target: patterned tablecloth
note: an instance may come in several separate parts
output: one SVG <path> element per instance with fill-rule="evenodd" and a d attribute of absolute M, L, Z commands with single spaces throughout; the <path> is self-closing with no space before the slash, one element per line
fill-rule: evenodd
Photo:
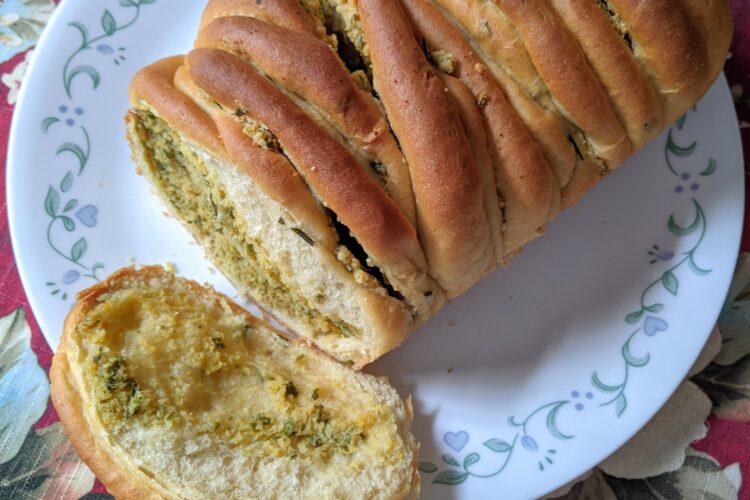
<path fill-rule="evenodd" d="M 593 471 L 553 495 L 571 499 L 652 498 L 735 498 L 750 499 L 750 399 L 750 254 L 742 254 L 724 310 L 700 361 L 669 403 L 633 440 Z M 10 243 L 5 205 L 5 168 L 0 169 L 0 183 L 0 500 L 32 498 L 111 498 L 70 446 L 49 399 L 48 369 L 53 355 L 37 326 L 19 280 Z M 5 158 L 11 117 L 30 53 L 56 5 L 53 0 L 0 0 L 0 158 Z M 725 69 L 735 99 L 748 172 L 750 156 L 750 5 L 744 0 L 732 0 L 736 28 L 732 50 Z M 745 228 L 741 251 L 750 252 L 750 203 L 746 203 Z"/>

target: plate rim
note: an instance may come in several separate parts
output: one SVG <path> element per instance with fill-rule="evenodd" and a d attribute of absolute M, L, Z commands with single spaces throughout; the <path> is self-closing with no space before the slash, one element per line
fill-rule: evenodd
<path fill-rule="evenodd" d="M 29 85 L 22 84 L 11 122 L 6 159 L 6 193 L 7 219 L 13 255 L 25 295 L 31 308 L 35 315 L 42 307 L 36 295 L 28 292 L 35 287 L 29 282 L 30 274 L 18 258 L 18 232 L 22 230 L 16 226 L 15 208 L 17 204 L 12 187 L 15 183 L 15 177 L 20 174 L 20 167 L 16 166 L 18 155 L 18 136 L 23 132 L 18 125 L 23 110 L 33 105 L 27 102 Z M 30 79 L 44 69 L 37 66 L 45 51 L 58 49 L 47 46 L 52 33 L 62 28 L 60 20 L 68 9 L 74 11 L 81 6 L 72 2 L 62 2 L 55 11 L 35 48 L 24 80 Z M 651 398 L 652 402 L 658 400 L 658 404 L 649 405 L 654 410 L 646 412 L 651 415 L 641 423 L 625 432 L 617 432 L 621 437 L 618 445 L 597 460 L 590 459 L 586 462 L 590 464 L 584 471 L 596 466 L 614 453 L 643 428 L 674 394 L 702 350 L 701 347 L 697 354 L 681 375 L 673 384 L 668 384 L 671 388 L 664 398 Z M 740 168 L 744 172 L 744 153 L 739 127 L 732 127 L 726 131 L 731 134 L 731 142 L 737 146 Z M 743 209 L 740 214 L 738 226 L 733 236 L 736 242 L 736 250 L 733 254 L 732 269 L 736 267 L 746 213 Z M 722 93 L 729 99 L 729 86 L 723 71 L 714 85 L 721 81 Z M 746 195 L 744 183 L 740 183 L 741 201 L 745 201 Z M 573 480 L 577 475 L 568 480 L 555 485 L 548 493 Z M 723 297 L 728 292 L 732 279 L 723 285 Z M 701 343 L 702 347 L 712 332 L 710 328 L 705 334 Z M 736 108 L 731 104 L 732 116 L 737 123 Z M 716 321 L 721 311 L 720 307 L 711 317 Z M 42 322 L 38 321 L 42 335 L 48 342 L 46 333 L 41 327 Z M 50 346 L 53 352 L 57 346 Z"/>

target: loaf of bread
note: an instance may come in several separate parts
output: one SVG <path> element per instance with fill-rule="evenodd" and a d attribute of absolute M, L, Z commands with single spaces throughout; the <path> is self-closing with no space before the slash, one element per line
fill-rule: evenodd
<path fill-rule="evenodd" d="M 117 499 L 374 498 L 412 498 L 418 495 L 417 446 L 408 429 L 412 410 L 384 380 L 357 372 L 280 334 L 218 293 L 156 267 L 121 269 L 103 282 L 78 294 L 78 301 L 65 321 L 64 333 L 50 370 L 52 400 L 74 448 Z"/>
<path fill-rule="evenodd" d="M 237 286 L 294 331 L 338 359 L 360 367 L 400 343 L 407 334 L 489 272 L 507 263 L 525 244 L 543 233 L 546 224 L 687 110 L 706 92 L 721 70 L 733 31 L 727 0 L 209 0 L 193 50 L 187 56 L 163 60 L 141 71 L 132 82 L 128 130 L 136 162 L 178 218 L 182 219 L 213 261 Z"/>

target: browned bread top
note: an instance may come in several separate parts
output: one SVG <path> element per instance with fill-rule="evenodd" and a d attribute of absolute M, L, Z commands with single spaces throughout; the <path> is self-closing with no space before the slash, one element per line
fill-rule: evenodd
<path fill-rule="evenodd" d="M 327 248 L 337 245 L 330 225 L 341 223 L 365 251 L 364 261 L 383 274 L 384 284 L 410 308 L 416 326 L 495 267 L 504 264 L 527 243 L 544 232 L 545 224 L 692 106 L 718 77 L 733 31 L 727 0 L 210 0 L 188 66 L 176 71 L 177 95 L 165 69 L 152 71 L 148 79 L 133 82 L 146 101 L 174 102 L 181 116 L 164 115 L 212 152 L 226 156 L 263 184 L 276 200 L 315 215 L 314 232 Z M 268 150 L 247 137 L 247 119 L 273 136 L 277 146 Z"/>

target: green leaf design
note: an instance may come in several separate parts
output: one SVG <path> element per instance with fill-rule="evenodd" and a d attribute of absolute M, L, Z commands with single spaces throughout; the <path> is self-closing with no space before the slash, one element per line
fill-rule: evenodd
<path fill-rule="evenodd" d="M 668 292 L 675 296 L 677 295 L 679 283 L 675 275 L 670 271 L 666 271 L 663 275 L 661 280 L 664 287 Z"/>
<path fill-rule="evenodd" d="M 639 321 L 643 314 L 643 311 L 636 311 L 627 315 L 625 318 L 626 323 L 631 324 L 635 324 Z"/>
<path fill-rule="evenodd" d="M 63 210 L 63 214 L 68 212 L 76 207 L 78 203 L 78 199 L 70 199 L 66 204 Z"/>
<path fill-rule="evenodd" d="M 621 384 L 616 386 L 612 386 L 604 383 L 599 379 L 597 372 L 592 373 L 592 384 L 597 388 L 602 391 L 607 392 L 615 392 L 619 390 L 622 386 Z"/>
<path fill-rule="evenodd" d="M 82 258 L 85 253 L 87 249 L 87 243 L 85 238 L 81 238 L 74 244 L 71 250 L 71 257 L 73 261 L 78 262 Z"/>
<path fill-rule="evenodd" d="M 418 465 L 418 469 L 422 472 L 429 473 L 433 473 L 437 471 L 438 467 L 434 464 L 428 461 L 420 461 Z"/>
<path fill-rule="evenodd" d="M 446 463 L 450 465 L 459 466 L 459 464 L 456 458 L 451 455 L 445 452 L 442 456 L 442 460 Z"/>
<path fill-rule="evenodd" d="M 737 498 L 741 482 L 741 476 L 738 464 L 733 464 L 722 469 L 717 461 L 710 456 L 687 447 L 687 456 L 681 468 L 674 471 L 643 479 L 623 479 L 603 474 L 604 479 L 614 493 L 616 498 L 625 500 L 646 499 L 702 499 L 719 500 Z"/>
<path fill-rule="evenodd" d="M 650 354 L 646 353 L 643 357 L 638 357 L 632 354 L 631 350 L 630 352 L 629 342 L 626 342 L 623 346 L 621 350 L 622 355 L 626 362 L 630 365 L 636 367 L 642 367 L 648 364 L 650 360 Z"/>
<path fill-rule="evenodd" d="M 663 310 L 664 309 L 664 305 L 660 303 L 656 303 L 645 307 L 646 310 L 653 313 L 657 313 Z"/>
<path fill-rule="evenodd" d="M 75 224 L 73 220 L 69 217 L 62 215 L 64 216 L 59 216 L 62 221 L 64 226 L 67 231 L 71 232 L 75 230 Z"/>
<path fill-rule="evenodd" d="M 712 363 L 702 372 L 691 379 L 704 390 L 714 404 L 714 412 L 717 417 L 727 420 L 742 422 L 750 422 L 750 353 L 732 365 L 724 366 Z"/>
<path fill-rule="evenodd" d="M 557 426 L 557 416 L 560 409 L 568 403 L 568 401 L 562 401 L 555 405 L 550 411 L 547 416 L 546 423 L 547 428 L 550 434 L 554 437 L 561 440 L 566 440 L 571 439 L 575 436 L 565 434 L 561 432 Z"/>
<path fill-rule="evenodd" d="M 618 418 L 623 414 L 627 407 L 627 400 L 624 394 L 620 393 L 615 400 L 615 411 Z"/>
<path fill-rule="evenodd" d="M 119 0 L 119 5 L 120 5 L 124 7 L 129 7 L 136 6 L 136 4 L 132 1 L 134 0 Z"/>
<path fill-rule="evenodd" d="M 496 438 L 492 438 L 484 442 L 483 445 L 495 452 L 500 453 L 504 453 L 509 452 L 513 447 L 507 442 Z"/>
<path fill-rule="evenodd" d="M 0 387 L 2 387 L 2 398 L 0 416 L 0 464 L 8 462 L 19 452 L 30 429 L 43 414 L 47 406 L 49 394 L 49 384 L 44 370 L 39 366 L 36 355 L 31 348 L 31 334 L 24 311 L 20 308 L 0 319 Z M 0 498 L 19 498 L 3 496 L 0 486 Z M 0 484 L 6 478 L 0 473 Z"/>
<path fill-rule="evenodd" d="M 450 485 L 455 485 L 460 484 L 464 482 L 468 476 L 468 472 L 462 472 L 454 470 L 446 470 L 439 473 L 432 482 L 435 483 Z"/>
<path fill-rule="evenodd" d="M 79 75 L 84 74 L 90 77 L 94 89 L 96 89 L 100 83 L 101 77 L 98 71 L 94 68 L 88 65 L 80 65 L 75 67 L 66 74 L 64 82 L 66 89 L 69 94 L 72 81 Z"/>
<path fill-rule="evenodd" d="M 732 365 L 750 353 L 750 253 L 742 253 L 739 257 L 727 297 L 718 320 L 718 326 L 720 330 L 723 344 L 720 352 L 713 361 L 721 365 Z"/>
<path fill-rule="evenodd" d="M 94 482 L 94 475 L 81 461 L 64 433 L 61 423 L 57 422 L 43 429 L 32 430 L 21 437 L 25 437 L 21 450 L 13 459 L 0 465 L 0 499 L 42 498 L 52 495 L 56 492 L 65 492 L 64 498 L 80 498 L 92 489 Z"/>
<path fill-rule="evenodd" d="M 698 266 L 694 261 L 691 254 L 691 256 L 688 260 L 688 265 L 692 272 L 696 274 L 697 275 L 702 276 L 707 275 L 711 273 L 711 270 L 707 269 L 704 269 Z"/>
<path fill-rule="evenodd" d="M 77 144 L 68 142 L 63 144 L 57 149 L 56 154 L 59 155 L 65 152 L 71 153 L 76 156 L 79 163 L 79 173 L 82 171 L 87 161 L 87 156 L 83 149 Z"/>
<path fill-rule="evenodd" d="M 45 208 L 45 212 L 51 217 L 56 217 L 59 209 L 60 203 L 60 197 L 58 192 L 51 186 L 49 186 L 48 192 L 45 198 L 44 206 Z"/>
<path fill-rule="evenodd" d="M 80 32 L 82 39 L 82 47 L 88 44 L 89 37 L 88 30 L 85 25 L 77 21 L 70 22 L 69 26 L 76 28 Z"/>
<path fill-rule="evenodd" d="M 594 469 L 590 475 L 584 480 L 574 485 L 569 492 L 560 497 L 555 497 L 555 500 L 617 500 L 616 496 L 604 478 L 602 472 L 598 469 Z"/>
<path fill-rule="evenodd" d="M 674 215 L 670 215 L 668 222 L 668 227 L 670 231 L 677 236 L 683 237 L 691 234 L 699 228 L 701 219 L 700 213 L 701 213 L 700 207 L 694 199 L 693 201 L 696 209 L 696 213 L 694 219 L 688 226 L 685 227 L 678 225 L 674 219 Z"/>
<path fill-rule="evenodd" d="M 694 141 L 688 146 L 683 147 L 675 143 L 672 134 L 672 129 L 670 129 L 667 139 L 667 149 L 672 153 L 677 156 L 682 157 L 687 157 L 693 154 L 697 146 L 697 141 Z"/>
<path fill-rule="evenodd" d="M 110 11 L 105 9 L 101 19 L 101 25 L 104 31 L 108 35 L 112 35 L 117 29 L 117 25 L 115 20 Z"/>
<path fill-rule="evenodd" d="M 677 126 L 679 130 L 682 130 L 687 118 L 687 114 L 683 114 L 676 122 L 676 126 Z"/>
<path fill-rule="evenodd" d="M 156 0 L 140 0 L 139 5 L 151 4 L 155 3 Z"/>
<path fill-rule="evenodd" d="M 717 168 L 717 163 L 715 159 L 710 157 L 709 162 L 707 168 L 701 172 L 700 173 L 699 175 L 704 176 L 709 176 L 713 174 L 716 170 Z"/>
<path fill-rule="evenodd" d="M 51 125 L 52 125 L 60 121 L 58 118 L 54 117 L 46 117 L 42 122 L 41 126 L 43 133 L 47 133 Z"/>
<path fill-rule="evenodd" d="M 481 456 L 477 453 L 471 453 L 465 457 L 463 462 L 463 466 L 465 470 L 467 468 L 471 465 L 479 461 Z"/>
<path fill-rule="evenodd" d="M 73 184 L 74 178 L 72 172 L 68 171 L 66 175 L 64 177 L 60 184 L 60 188 L 63 193 L 64 193 L 68 192 L 71 188 Z"/>

